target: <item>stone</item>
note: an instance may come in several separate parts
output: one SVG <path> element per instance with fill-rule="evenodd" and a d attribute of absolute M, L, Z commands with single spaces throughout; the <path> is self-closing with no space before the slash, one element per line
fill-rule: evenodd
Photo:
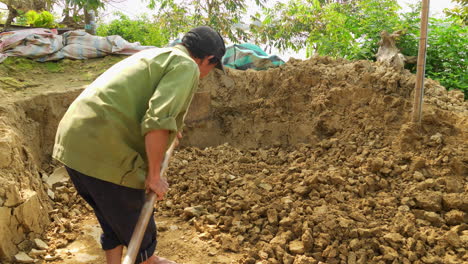
<path fill-rule="evenodd" d="M 291 231 L 287 231 L 280 234 L 278 234 L 271 240 L 270 241 L 270 245 L 275 246 L 277 246 L 281 248 L 286 248 L 286 245 L 289 241 L 292 235 Z"/>
<path fill-rule="evenodd" d="M 9 166 L 12 162 L 12 144 L 12 138 L 8 136 L 10 135 L 7 133 L 3 133 L 3 131 L 2 130 L 2 135 L 0 138 L 0 168 L 4 168 Z"/>
<path fill-rule="evenodd" d="M 303 196 L 308 194 L 309 192 L 310 194 L 311 188 L 308 186 L 299 186 L 295 188 L 294 187 L 294 192 L 300 195 L 304 195 Z"/>
<path fill-rule="evenodd" d="M 26 231 L 31 231 L 37 233 L 42 233 L 47 225 L 51 222 L 46 211 L 39 200 L 37 193 L 33 191 L 30 191 L 24 203 L 14 209 L 14 216 L 18 219 L 20 219 L 21 223 L 26 229 Z"/>
<path fill-rule="evenodd" d="M 440 227 L 444 224 L 445 221 L 444 220 L 440 215 L 434 212 L 426 212 L 428 211 L 424 212 L 424 219 L 430 222 L 433 226 Z"/>
<path fill-rule="evenodd" d="M 444 240 L 449 244 L 454 247 L 457 248 L 461 246 L 462 242 L 459 236 L 456 231 L 452 229 L 453 230 L 448 231 L 444 236 Z"/>
<path fill-rule="evenodd" d="M 55 200 L 55 194 L 52 190 L 48 189 L 47 188 L 47 193 L 49 197 L 53 200 Z"/>
<path fill-rule="evenodd" d="M 271 240 L 270 239 L 270 244 L 273 246 L 278 246 L 281 248 L 285 248 L 287 244 L 293 235 L 291 231 L 285 231 L 287 232 L 279 233 Z"/>
<path fill-rule="evenodd" d="M 298 240 L 294 240 L 289 243 L 289 251 L 294 254 L 303 254 L 305 251 L 304 245 L 302 241 Z"/>
<path fill-rule="evenodd" d="M 38 250 L 33 248 L 29 253 L 30 256 L 39 256 L 46 255 L 47 253 L 47 251 L 45 250 Z"/>
<path fill-rule="evenodd" d="M 49 261 L 51 261 L 59 259 L 61 257 L 58 255 L 46 255 L 44 258 L 44 260 Z"/>
<path fill-rule="evenodd" d="M 430 138 L 430 140 L 437 144 L 442 144 L 443 140 L 442 134 L 441 133 L 437 133 L 433 135 Z"/>
<path fill-rule="evenodd" d="M 413 175 L 413 178 L 418 181 L 422 181 L 426 179 L 425 178 L 424 175 L 420 172 L 419 171 L 415 171 Z"/>
<path fill-rule="evenodd" d="M 425 210 L 432 211 L 440 211 L 442 208 L 442 197 L 440 193 L 436 192 L 423 192 L 421 193 L 415 197 L 416 201 L 416 206 Z"/>
<path fill-rule="evenodd" d="M 221 244 L 222 248 L 226 251 L 239 252 L 240 248 L 240 246 L 237 240 L 232 238 L 232 237 L 223 234 L 220 239 Z"/>
<path fill-rule="evenodd" d="M 305 251 L 311 251 L 313 247 L 313 242 L 314 242 L 311 230 L 310 229 L 306 229 L 308 230 L 305 230 L 301 237 L 301 239 L 303 243 Z"/>
<path fill-rule="evenodd" d="M 355 238 L 350 241 L 349 246 L 352 250 L 356 251 L 362 247 L 362 243 L 359 239 Z"/>
<path fill-rule="evenodd" d="M 49 175 L 47 173 L 43 172 L 41 172 L 41 176 L 42 174 L 41 179 L 44 183 L 46 183 L 48 178 L 49 178 Z"/>
<path fill-rule="evenodd" d="M 286 217 L 282 219 L 281 219 L 279 223 L 280 226 L 284 227 L 288 227 L 292 225 L 294 221 L 290 217 Z"/>
<path fill-rule="evenodd" d="M 355 252 L 350 252 L 348 255 L 347 264 L 356 264 L 357 262 L 356 263 L 357 259 L 357 256 Z"/>
<path fill-rule="evenodd" d="M 17 247 L 19 250 L 20 251 L 28 252 L 29 251 L 33 248 L 34 244 L 31 240 L 27 239 L 24 240 L 17 245 Z"/>
<path fill-rule="evenodd" d="M 24 201 L 23 200 L 17 186 L 15 184 L 11 184 L 7 186 L 6 191 L 6 200 L 4 204 L 4 206 L 9 207 L 14 207 L 22 203 Z"/>
<path fill-rule="evenodd" d="M 361 222 L 365 222 L 366 221 L 366 217 L 361 213 L 357 211 L 354 211 L 350 213 L 349 216 L 351 218 L 354 220 Z"/>
<path fill-rule="evenodd" d="M 174 206 L 174 205 L 172 201 L 173 200 L 167 200 L 165 203 L 166 207 L 171 208 Z"/>
<path fill-rule="evenodd" d="M 397 233 L 389 233 L 383 236 L 384 240 L 390 243 L 395 244 L 400 244 L 404 242 L 404 238 L 401 234 Z"/>
<path fill-rule="evenodd" d="M 67 240 L 63 238 L 60 238 L 56 240 L 55 243 L 56 248 L 64 248 L 68 245 L 68 241 Z"/>
<path fill-rule="evenodd" d="M 198 217 L 205 213 L 205 208 L 202 206 L 192 206 L 194 207 L 190 207 L 184 208 L 184 216 L 187 218 Z"/>
<path fill-rule="evenodd" d="M 216 215 L 212 214 L 209 214 L 208 216 L 207 214 L 205 218 L 208 224 L 215 224 L 217 223 L 217 219 Z"/>
<path fill-rule="evenodd" d="M 445 219 L 448 225 L 458 225 L 463 223 L 468 222 L 466 213 L 458 210 L 451 210 L 445 214 Z"/>
<path fill-rule="evenodd" d="M 21 263 L 34 263 L 34 260 L 30 257 L 24 252 L 20 252 L 14 256 L 16 262 Z"/>
<path fill-rule="evenodd" d="M 447 211 L 451 209 L 457 209 L 463 211 L 468 211 L 468 193 L 448 193 L 450 194 L 445 194 L 442 198 L 442 203 L 444 207 Z"/>
<path fill-rule="evenodd" d="M 265 190 L 265 191 L 269 191 L 273 189 L 272 185 L 267 183 L 262 183 L 258 184 L 258 186 L 259 187 Z"/>
<path fill-rule="evenodd" d="M 205 232 L 203 233 L 198 234 L 198 238 L 200 238 L 202 240 L 207 240 L 212 239 L 212 237 L 210 233 Z"/>
<path fill-rule="evenodd" d="M 384 164 L 384 160 L 382 158 L 378 157 L 375 158 L 369 161 L 369 169 L 370 171 L 375 173 L 379 171 L 383 166 Z"/>
<path fill-rule="evenodd" d="M 311 257 L 306 256 L 302 255 L 295 256 L 293 264 L 313 264 L 320 263 L 317 260 Z"/>
<path fill-rule="evenodd" d="M 65 168 L 65 167 L 62 166 L 54 170 L 54 171 L 47 179 L 46 183 L 52 188 L 63 185 L 69 180 L 69 176 Z"/>
<path fill-rule="evenodd" d="M 283 197 L 280 199 L 281 203 L 282 203 L 289 206 L 292 202 L 293 204 L 293 200 L 288 196 L 284 197 Z"/>
<path fill-rule="evenodd" d="M 398 252 L 394 249 L 390 247 L 382 245 L 379 246 L 381 253 L 382 251 L 383 259 L 388 260 L 392 260 L 398 258 Z"/>
<path fill-rule="evenodd" d="M 449 193 L 459 193 L 463 192 L 464 187 L 463 189 L 464 183 L 463 185 L 464 178 L 460 179 L 453 177 L 447 177 L 443 180 L 445 180 L 446 192 Z"/>
<path fill-rule="evenodd" d="M 17 252 L 18 252 L 17 248 L 15 244 L 20 242 L 24 238 L 23 235 L 18 232 L 18 223 L 16 218 L 12 214 L 12 209 L 5 207 L 0 207 L 0 256 L 13 256 Z"/>
<path fill-rule="evenodd" d="M 46 243 L 40 239 L 36 238 L 35 240 L 34 238 L 34 242 L 37 248 L 42 250 L 46 250 L 48 247 L 47 243 Z"/>
<path fill-rule="evenodd" d="M 276 210 L 272 208 L 267 210 L 267 218 L 269 223 L 272 224 L 276 225 L 278 222 L 278 214 Z"/>
<path fill-rule="evenodd" d="M 294 260 L 294 257 L 291 255 L 287 253 L 284 254 L 282 259 L 284 264 L 293 264 Z"/>

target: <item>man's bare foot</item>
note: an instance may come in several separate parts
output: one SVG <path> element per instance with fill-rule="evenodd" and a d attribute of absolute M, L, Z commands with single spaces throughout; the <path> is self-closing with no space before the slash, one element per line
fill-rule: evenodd
<path fill-rule="evenodd" d="M 176 262 L 160 257 L 154 255 L 152 256 L 144 262 L 140 264 L 177 264 Z"/>

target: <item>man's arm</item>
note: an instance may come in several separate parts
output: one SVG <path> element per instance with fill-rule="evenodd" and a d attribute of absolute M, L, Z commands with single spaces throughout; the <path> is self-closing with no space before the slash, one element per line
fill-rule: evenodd
<path fill-rule="evenodd" d="M 150 190 L 156 193 L 158 200 L 162 200 L 164 196 L 168 189 L 168 184 L 165 178 L 161 178 L 160 174 L 161 166 L 164 156 L 167 144 L 168 144 L 169 132 L 168 130 L 152 130 L 145 135 L 145 144 L 148 161 L 148 173 L 145 184 L 148 192 Z"/>

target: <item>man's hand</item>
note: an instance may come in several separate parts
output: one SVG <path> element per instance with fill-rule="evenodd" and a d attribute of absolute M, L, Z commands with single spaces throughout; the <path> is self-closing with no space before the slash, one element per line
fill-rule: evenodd
<path fill-rule="evenodd" d="M 157 200 L 163 200 L 164 196 L 168 190 L 168 186 L 167 179 L 160 177 L 161 164 L 165 153 L 164 151 L 168 141 L 169 132 L 165 130 L 154 130 L 149 132 L 145 136 L 145 145 L 148 158 L 148 165 L 149 163 L 148 173 L 145 182 L 145 186 L 146 192 L 154 192 L 157 196 Z M 178 132 L 175 141 L 176 139 L 176 147 L 178 143 L 178 140 L 182 138 L 181 132 Z"/>
<path fill-rule="evenodd" d="M 182 132 L 178 132 L 176 137 L 175 140 L 175 146 L 176 148 L 179 144 L 179 141 L 182 137 Z"/>
<path fill-rule="evenodd" d="M 160 177 L 161 164 L 163 161 L 166 145 L 167 145 L 169 132 L 166 130 L 154 130 L 149 132 L 145 136 L 145 143 L 146 151 L 148 159 L 148 173 L 145 182 L 146 191 L 152 191 L 156 193 L 158 200 L 162 200 L 165 194 L 168 190 L 168 184 L 166 179 Z"/>
<path fill-rule="evenodd" d="M 164 195 L 167 193 L 169 185 L 166 179 L 167 178 L 161 178 L 158 173 L 158 175 L 148 175 L 148 176 L 145 182 L 146 190 L 147 193 L 152 191 L 152 192 L 156 193 L 157 197 L 157 200 L 162 200 L 164 199 Z"/>

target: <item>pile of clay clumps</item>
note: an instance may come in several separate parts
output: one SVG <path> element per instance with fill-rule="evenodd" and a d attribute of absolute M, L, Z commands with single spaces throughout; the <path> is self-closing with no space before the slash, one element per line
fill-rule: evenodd
<path fill-rule="evenodd" d="M 282 263 L 286 264 L 315 263 L 462 263 L 468 261 L 468 206 L 467 105 L 461 92 L 447 92 L 435 82 L 427 81 L 427 100 L 420 125 L 411 123 L 412 93 L 415 78 L 410 72 L 387 68 L 368 61 L 352 62 L 319 57 L 306 61 L 294 61 L 282 67 L 264 72 L 234 72 L 207 81 L 213 92 L 213 123 L 209 124 L 212 130 L 218 125 L 218 141 L 225 140 L 230 143 L 200 148 L 187 146 L 175 154 L 168 174 L 171 184 L 171 192 L 158 213 L 181 216 L 193 223 L 202 238 L 212 241 L 225 250 L 244 253 L 243 263 Z M 190 132 L 198 133 L 196 127 Z"/>

